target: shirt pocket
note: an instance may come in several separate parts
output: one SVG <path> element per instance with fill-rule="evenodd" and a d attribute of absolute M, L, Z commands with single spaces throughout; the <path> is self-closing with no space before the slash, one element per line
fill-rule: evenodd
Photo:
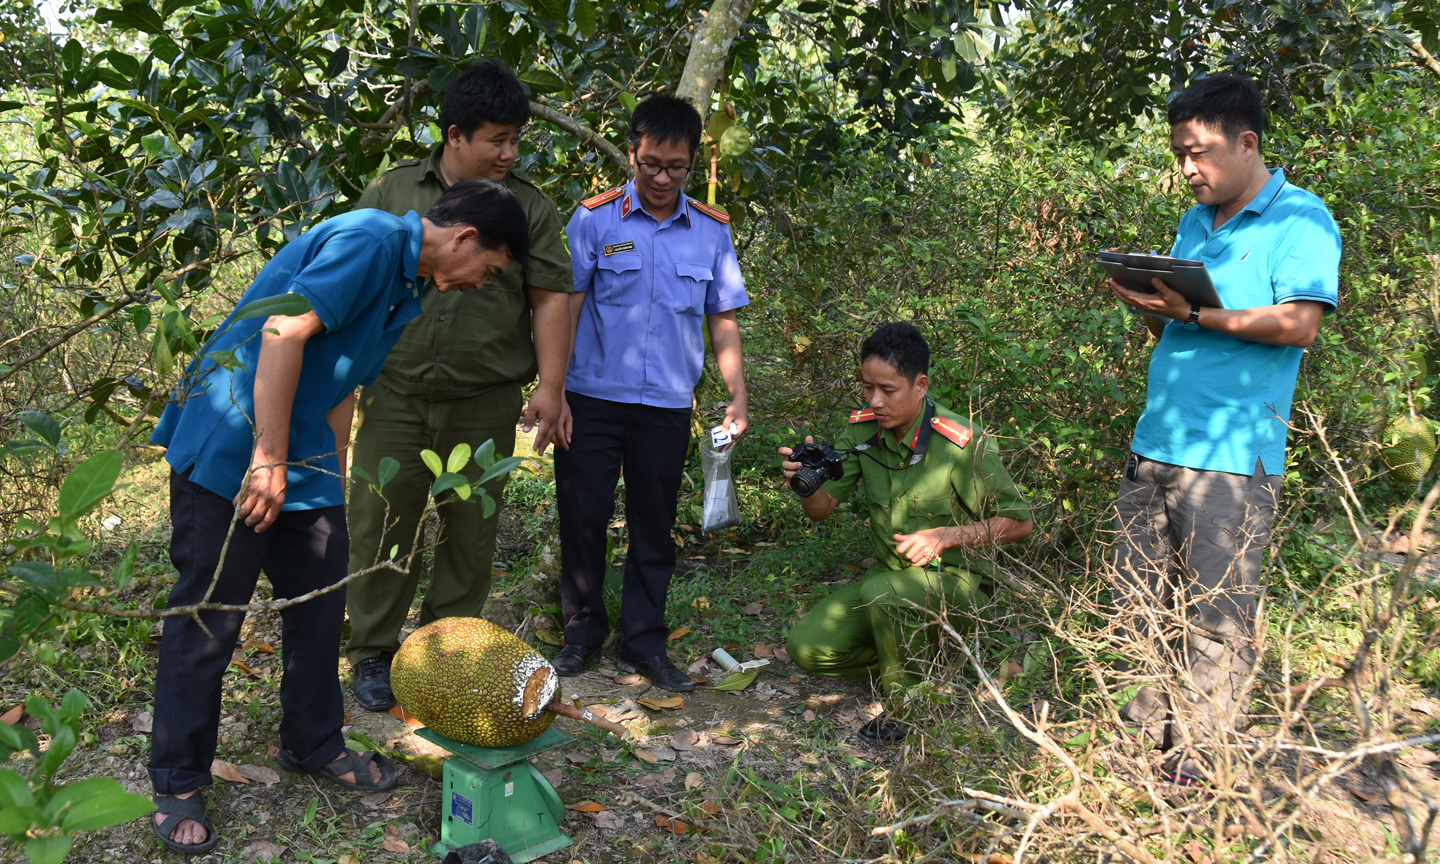
<path fill-rule="evenodd" d="M 633 306 L 637 304 L 640 291 L 641 262 L 638 254 L 619 256 L 603 256 L 598 259 L 594 290 L 597 303 L 614 306 Z"/>
<path fill-rule="evenodd" d="M 676 267 L 677 276 L 675 293 L 673 299 L 675 311 L 683 314 L 700 315 L 704 312 L 706 294 L 713 277 L 711 267 L 707 264 L 677 262 Z"/>
<path fill-rule="evenodd" d="M 949 495 L 932 496 L 918 495 L 910 493 L 907 510 L 908 515 L 927 528 L 946 527 L 961 523 L 954 512 L 951 499 Z"/>

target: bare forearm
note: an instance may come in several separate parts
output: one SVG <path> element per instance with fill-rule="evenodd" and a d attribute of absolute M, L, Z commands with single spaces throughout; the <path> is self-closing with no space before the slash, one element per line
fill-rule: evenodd
<path fill-rule="evenodd" d="M 286 462 L 288 458 L 288 441 L 291 413 L 303 362 L 304 341 L 293 337 L 277 336 L 268 333 L 263 336 L 254 386 L 255 424 L 258 435 L 254 465 L 270 465 Z"/>
<path fill-rule="evenodd" d="M 1033 529 L 1033 519 L 1020 521 L 1009 517 L 995 516 L 978 523 L 961 526 L 952 526 L 945 529 L 946 535 L 942 543 L 947 548 L 961 547 L 975 549 L 1004 545 L 1022 540 L 1029 536 Z"/>
<path fill-rule="evenodd" d="M 356 395 L 352 392 L 338 405 L 331 409 L 326 416 L 326 420 L 332 429 L 336 443 L 336 451 L 341 479 L 343 487 L 347 476 L 348 447 L 353 419 L 353 413 Z"/>
<path fill-rule="evenodd" d="M 734 311 L 707 316 L 713 350 L 722 377 L 733 402 L 748 403 L 748 396 L 745 384 L 743 354 L 737 320 Z"/>
<path fill-rule="evenodd" d="M 567 296 L 569 316 L 569 337 L 566 365 L 567 370 L 573 355 L 580 313 L 587 295 L 583 292 L 577 292 Z"/>
<path fill-rule="evenodd" d="M 1245 309 L 1229 309 L 1201 307 L 1198 323 L 1202 327 L 1250 341 L 1303 348 L 1309 346 L 1316 338 L 1323 311 L 1319 304 L 1304 301 Z"/>
<path fill-rule="evenodd" d="M 527 290 L 533 311 L 532 329 L 539 371 L 539 387 L 557 389 L 563 388 L 570 352 L 574 328 L 570 308 L 570 295 L 529 286 Z"/>
<path fill-rule="evenodd" d="M 809 519 L 813 521 L 822 521 L 830 515 L 838 505 L 838 500 L 822 489 L 808 497 L 800 499 L 802 508 Z"/>

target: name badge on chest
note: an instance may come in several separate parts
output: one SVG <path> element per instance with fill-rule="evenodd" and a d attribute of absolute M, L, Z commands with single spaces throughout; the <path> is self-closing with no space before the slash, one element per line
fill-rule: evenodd
<path fill-rule="evenodd" d="M 615 254 L 635 250 L 635 243 L 632 241 L 626 241 L 613 244 L 608 244 L 603 247 L 604 254 L 608 256 Z"/>

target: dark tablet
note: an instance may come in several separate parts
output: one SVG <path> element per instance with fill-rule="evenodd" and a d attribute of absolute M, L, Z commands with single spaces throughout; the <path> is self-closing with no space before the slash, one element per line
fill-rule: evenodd
<path fill-rule="evenodd" d="M 1108 275 L 1126 287 L 1141 293 L 1154 294 L 1151 279 L 1157 277 L 1192 303 L 1197 303 L 1203 307 L 1224 308 L 1213 285 L 1203 262 L 1157 255 L 1144 255 L 1113 252 L 1100 252 L 1098 262 Z M 1145 314 L 1140 310 L 1129 307 L 1132 313 Z"/>

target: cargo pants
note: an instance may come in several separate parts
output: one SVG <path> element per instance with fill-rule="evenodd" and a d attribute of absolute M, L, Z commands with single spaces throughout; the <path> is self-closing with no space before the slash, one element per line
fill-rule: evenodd
<path fill-rule="evenodd" d="M 1132 658 L 1138 650 L 1172 662 L 1170 670 L 1147 670 L 1173 673 L 1199 721 L 1234 728 L 1248 706 L 1250 676 L 1256 662 L 1255 637 L 1257 602 L 1264 551 L 1275 516 L 1282 476 L 1265 474 L 1259 460 L 1252 476 L 1193 469 L 1132 455 L 1119 489 L 1116 520 L 1115 577 L 1112 593 L 1120 636 L 1128 641 L 1118 649 Z M 1119 713 L 1155 744 L 1167 748 L 1181 744 L 1168 729 L 1173 708 L 1165 688 L 1145 684 Z M 1136 662 L 1119 663 L 1121 672 L 1136 670 Z"/>
<path fill-rule="evenodd" d="M 937 656 L 942 631 L 926 611 L 909 606 L 908 599 L 926 610 L 940 611 L 942 599 L 951 626 L 963 633 L 968 627 L 967 615 L 986 602 L 993 590 L 982 575 L 961 568 L 910 567 L 895 571 L 879 566 L 869 568 L 860 580 L 843 585 L 814 605 L 789 631 L 786 650 L 797 665 L 813 674 L 861 679 L 878 678 L 887 693 L 899 687 L 915 686 L 922 679 Z"/>
<path fill-rule="evenodd" d="M 435 477 L 421 459 L 421 449 L 433 449 L 444 462 L 455 445 L 463 442 L 474 448 L 493 439 L 497 458 L 514 454 L 516 424 L 524 405 L 519 384 L 500 384 L 473 396 L 441 401 L 403 396 L 379 382 L 363 389 L 357 407 L 360 425 L 354 444 L 352 464 L 376 478 L 380 460 L 387 455 L 399 461 L 399 472 L 384 488 L 383 500 L 362 479 L 352 483 L 348 517 L 350 537 L 349 573 L 366 568 L 390 557 L 391 546 L 399 546 L 394 560 L 401 561 L 410 551 Z M 499 508 L 505 480 L 503 476 L 484 485 L 498 506 L 490 518 L 485 518 L 477 494 L 465 503 L 454 499 L 439 506 L 441 527 L 433 559 L 431 580 L 420 611 L 420 625 L 445 617 L 480 617 L 490 590 Z M 350 664 L 398 649 L 400 632 L 408 616 L 421 574 L 418 557 L 408 575 L 386 567 L 350 582 L 347 607 L 352 631 L 345 650 Z M 483 472 L 472 459 L 461 473 L 474 480 Z"/>

